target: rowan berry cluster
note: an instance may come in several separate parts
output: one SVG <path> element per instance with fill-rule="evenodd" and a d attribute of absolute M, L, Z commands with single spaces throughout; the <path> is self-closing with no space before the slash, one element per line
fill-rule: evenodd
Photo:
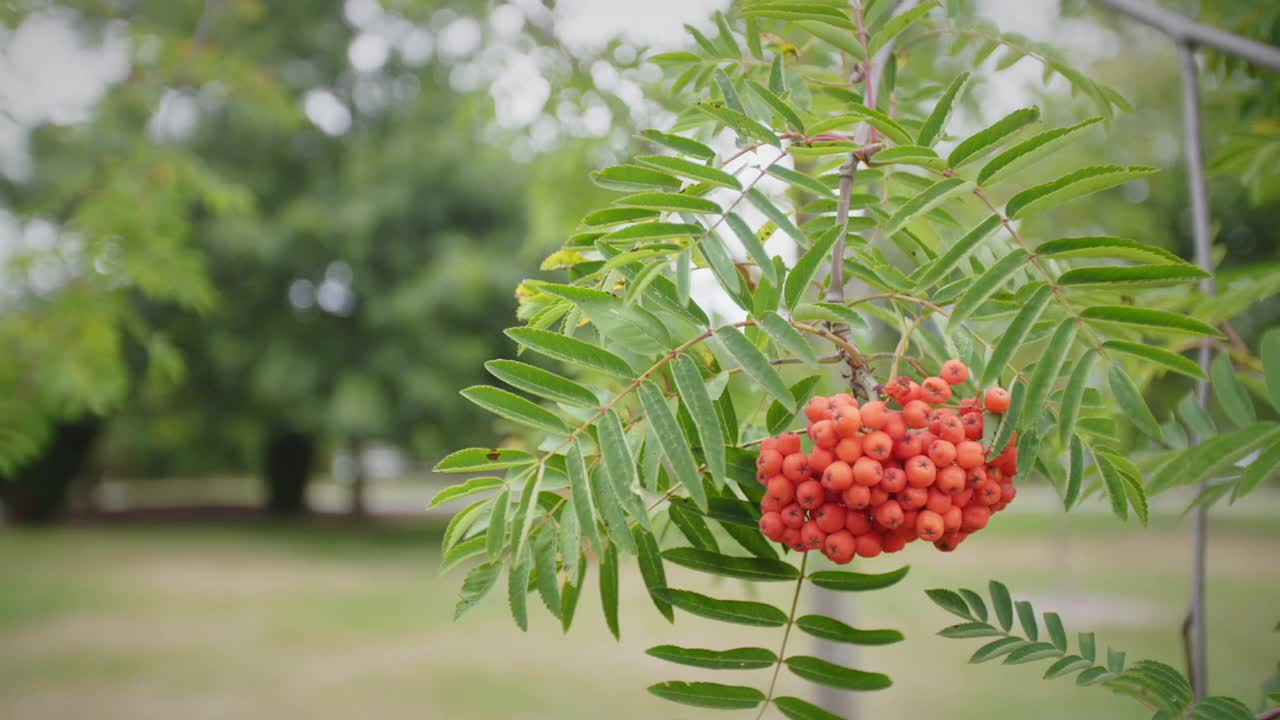
<path fill-rule="evenodd" d="M 1017 472 L 1016 437 L 991 461 L 983 445 L 984 411 L 999 414 L 1009 409 L 1010 393 L 999 387 L 991 388 L 981 397 L 964 398 L 951 405 L 953 386 L 966 382 L 969 372 L 964 363 L 953 359 L 944 363 L 939 374 L 917 383 L 906 376 L 893 379 L 884 390 L 891 402 L 876 400 L 861 405 L 849 394 L 813 398 L 805 407 L 811 449 L 806 454 L 800 434 L 787 432 L 764 441 L 757 463 L 759 482 L 766 487 L 759 527 L 765 536 L 798 551 L 820 550 L 837 564 L 849 563 L 855 555 L 869 558 L 884 552 L 896 552 L 920 538 L 945 551 L 954 550 L 966 537 L 986 526 L 992 514 L 1005 508 L 1015 495 L 1014 477 Z"/>

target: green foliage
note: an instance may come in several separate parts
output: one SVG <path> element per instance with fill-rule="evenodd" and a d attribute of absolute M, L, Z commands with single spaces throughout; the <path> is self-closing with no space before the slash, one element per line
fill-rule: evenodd
<path fill-rule="evenodd" d="M 1036 610 L 1029 601 L 1022 600 L 1012 603 L 1008 589 L 994 579 L 990 584 L 991 603 L 1000 620 L 999 627 L 989 624 L 984 600 L 974 592 L 964 590 L 964 598 L 957 592 L 944 589 L 927 590 L 929 597 L 943 609 L 967 621 L 944 629 L 938 634 L 951 638 L 997 637 L 978 648 L 970 659 L 970 663 L 985 663 L 1003 657 L 1003 664 L 1010 665 L 1052 660 L 1044 672 L 1043 679 L 1056 679 L 1075 675 L 1077 686 L 1098 685 L 1132 698 L 1162 718 L 1216 718 L 1236 720 L 1248 720 L 1254 716 L 1243 703 L 1229 697 L 1209 697 L 1195 701 L 1188 680 L 1170 665 L 1151 660 L 1142 660 L 1126 666 L 1125 652 L 1108 647 L 1106 664 L 1096 664 L 1095 640 L 1092 633 L 1079 633 L 1077 653 L 1071 653 L 1067 633 L 1057 613 L 1047 612 L 1041 615 L 1050 641 L 1040 641 Z M 1020 628 L 1013 628 L 1012 619 L 1015 605 Z"/>

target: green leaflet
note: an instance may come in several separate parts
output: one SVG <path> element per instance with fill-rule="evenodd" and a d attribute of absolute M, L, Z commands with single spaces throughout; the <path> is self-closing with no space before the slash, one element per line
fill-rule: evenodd
<path fill-rule="evenodd" d="M 773 651 L 764 648 L 746 647 L 720 651 L 705 649 L 685 648 L 672 645 L 661 645 L 647 649 L 645 654 L 671 662 L 698 668 L 725 670 L 746 670 L 767 668 L 777 663 L 777 657 Z"/>
<path fill-rule="evenodd" d="M 1190 316 L 1177 313 L 1125 305 L 1089 306 L 1081 312 L 1081 317 L 1087 320 L 1119 324 L 1155 331 L 1163 331 L 1181 334 L 1202 335 L 1221 338 L 1226 337 L 1218 329 Z"/>
<path fill-rule="evenodd" d="M 977 185 L 987 186 L 1005 179 L 1041 160 L 1075 140 L 1083 131 L 1101 121 L 1103 118 L 1092 118 L 1069 127 L 1052 129 L 1036 135 L 996 156 L 983 167 L 977 178 Z"/>
<path fill-rule="evenodd" d="M 655 155 L 643 155 L 635 157 L 635 161 L 643 165 L 657 170 L 711 185 L 729 188 L 735 190 L 741 190 L 741 183 L 732 175 L 722 170 L 697 163 L 679 157 Z"/>
<path fill-rule="evenodd" d="M 1099 236 L 1087 237 L 1065 238 L 1045 242 L 1035 248 L 1038 255 L 1060 259 L 1089 258 L 1108 258 L 1130 260 L 1143 263 L 1189 265 L 1175 254 L 1156 246 L 1122 238 Z"/>
<path fill-rule="evenodd" d="M 1272 329 L 1264 333 L 1261 342 L 1260 354 L 1264 368 L 1265 387 L 1272 406 L 1280 413 L 1280 329 Z"/>
<path fill-rule="evenodd" d="M 527 606 L 531 568 L 531 561 L 529 549 L 526 545 L 519 554 L 513 554 L 513 559 L 508 569 L 508 602 L 510 611 L 514 621 L 522 631 L 527 631 L 528 627 Z"/>
<path fill-rule="evenodd" d="M 814 280 L 823 264 L 829 261 L 829 254 L 838 237 L 838 232 L 830 230 L 818 237 L 813 244 L 796 263 L 786 278 L 784 286 L 784 297 L 788 308 L 794 308 Z"/>
<path fill-rule="evenodd" d="M 637 529 L 635 535 L 638 551 L 639 566 L 644 583 L 656 608 L 670 622 L 674 622 L 674 614 L 671 604 L 654 593 L 655 589 L 666 587 L 666 577 L 661 554 L 656 541 L 651 533 L 642 529 Z"/>
<path fill-rule="evenodd" d="M 627 442 L 624 429 L 621 420 L 615 411 L 610 409 L 601 416 L 596 426 L 599 434 L 599 442 L 606 473 L 609 479 L 613 492 L 625 513 L 647 530 L 649 524 L 649 518 L 646 508 L 635 490 L 639 485 L 635 459 Z"/>
<path fill-rule="evenodd" d="M 514 360 L 498 359 L 485 362 L 485 368 L 495 377 L 517 388 L 540 396 L 552 401 L 582 407 L 596 407 L 599 403 L 594 393 L 583 385 L 557 374 L 538 367 Z"/>
<path fill-rule="evenodd" d="M 842 720 L 844 719 L 808 702 L 795 697 L 784 696 L 773 698 L 774 705 L 790 720 Z"/>
<path fill-rule="evenodd" d="M 1156 173 L 1156 168 L 1137 166 L 1124 167 L 1111 165 L 1090 167 L 1076 171 L 1051 182 L 1030 188 L 1019 193 L 1009 200 L 1006 206 L 1007 215 L 1011 218 L 1024 216 L 1060 205 L 1073 199 Z"/>
<path fill-rule="evenodd" d="M 461 390 L 462 395 L 476 405 L 498 416 L 526 426 L 554 433 L 568 433 L 568 428 L 556 414 L 516 394 L 492 386 L 478 385 Z"/>
<path fill-rule="evenodd" d="M 561 620 L 562 604 L 560 590 L 557 580 L 557 535 L 553 525 L 543 526 L 535 538 L 533 546 L 533 557 L 536 574 L 536 588 L 544 604 L 552 615 Z"/>
<path fill-rule="evenodd" d="M 1002 225 L 1002 218 L 998 215 L 991 215 L 985 220 L 957 241 L 951 244 L 943 254 L 926 266 L 923 272 L 915 282 L 914 287 L 920 289 L 928 288 L 944 278 L 961 262 L 973 252 L 981 242 L 989 237 Z"/>
<path fill-rule="evenodd" d="M 930 186 L 900 206 L 887 221 L 884 227 L 885 235 L 893 235 L 918 216 L 923 215 L 953 197 L 969 189 L 970 185 L 964 178 L 953 177 L 943 179 Z"/>
<path fill-rule="evenodd" d="M 1058 431 L 1059 442 L 1065 447 L 1074 432 L 1091 369 L 1097 354 L 1093 351 L 1086 351 L 1079 360 L 1073 370 L 1062 397 L 1059 408 Z"/>
<path fill-rule="evenodd" d="M 988 269 L 972 283 L 968 290 L 958 300 L 948 321 L 948 333 L 952 326 L 956 326 L 971 315 L 984 302 L 1002 287 L 1025 263 L 1029 255 L 1023 248 L 1016 248 Z"/>
<path fill-rule="evenodd" d="M 785 119 L 792 128 L 802 133 L 804 132 L 804 125 L 798 113 L 791 105 L 767 88 L 753 81 L 746 81 L 747 86 L 779 115 Z M 819 191 L 819 194 L 830 194 L 829 190 Z"/>
<path fill-rule="evenodd" d="M 1141 391 L 1125 371 L 1118 365 L 1113 364 L 1108 371 L 1108 381 L 1112 394 L 1123 411 L 1123 415 L 1129 419 L 1137 429 L 1157 441 L 1163 437 L 1158 423 L 1142 396 Z"/>
<path fill-rule="evenodd" d="M 569 475 L 572 503 L 578 522 L 579 530 L 599 552 L 602 545 L 595 517 L 595 503 L 592 496 L 588 472 L 581 449 L 581 442 L 576 438 L 566 455 L 567 476 Z"/>
<path fill-rule="evenodd" d="M 647 691 L 661 698 L 686 705 L 718 709 L 747 709 L 756 707 L 765 700 L 764 694 L 757 689 L 743 686 L 735 686 L 704 682 L 669 681 L 650 686 Z"/>
<path fill-rule="evenodd" d="M 754 581 L 790 581 L 799 577 L 799 571 L 793 566 L 783 561 L 752 557 L 736 557 L 690 547 L 671 548 L 662 553 L 662 557 L 671 562 L 700 572 Z"/>
<path fill-rule="evenodd" d="M 622 208 L 633 208 L 667 212 L 687 212 L 718 215 L 723 211 L 716 203 L 701 197 L 680 193 L 658 192 L 641 192 L 613 200 L 613 204 Z"/>
<path fill-rule="evenodd" d="M 667 458 L 674 473 L 673 482 L 680 482 L 693 501 L 701 508 L 705 510 L 707 506 L 707 499 L 694 457 L 661 390 L 650 381 L 646 380 L 638 387 L 638 394 L 660 442 L 664 454 Z"/>
<path fill-rule="evenodd" d="M 817 363 L 817 357 L 812 347 L 803 335 L 780 316 L 773 312 L 762 314 L 759 326 L 779 347 L 784 348 L 802 359 L 807 363 L 812 365 Z"/>
<path fill-rule="evenodd" d="M 436 472 L 481 472 L 521 466 L 534 463 L 533 455 L 517 450 L 478 448 L 469 448 L 454 452 L 438 462 L 432 469 Z"/>
<path fill-rule="evenodd" d="M 1074 318 L 1067 318 L 1060 321 L 1053 335 L 1036 365 L 1035 372 L 1027 386 L 1024 404 L 1023 422 L 1025 427 L 1033 427 L 1043 412 L 1045 403 L 1053 386 L 1056 382 L 1076 334 L 1077 328 Z"/>
<path fill-rule="evenodd" d="M 893 585 L 900 581 L 909 571 L 911 566 L 907 565 L 892 571 L 879 574 L 858 573 L 842 571 L 821 571 L 810 573 L 808 578 L 813 584 L 825 589 L 837 591 L 866 591 L 882 589 Z"/>
<path fill-rule="evenodd" d="M 448 503 L 463 499 L 489 490 L 493 490 L 503 486 L 503 479 L 496 477 L 476 477 L 446 488 L 435 495 L 427 507 L 432 509 Z"/>
<path fill-rule="evenodd" d="M 800 20 L 794 22 L 795 25 L 842 51 L 857 59 L 865 59 L 865 50 L 854 34 L 842 29 L 823 24 L 815 21 Z"/>
<path fill-rule="evenodd" d="M 464 580 L 462 588 L 455 610 L 454 617 L 455 621 L 459 619 L 483 599 L 494 585 L 502 567 L 499 562 L 487 562 L 470 570 Z"/>
<path fill-rule="evenodd" d="M 868 41 L 868 53 L 873 56 L 909 27 L 927 15 L 938 3 L 932 0 L 911 8 L 885 21 L 880 28 Z"/>
<path fill-rule="evenodd" d="M 704 161 L 708 161 L 714 159 L 716 155 L 715 151 L 701 142 L 679 135 L 665 133 L 651 129 L 641 131 L 641 137 L 685 155 L 691 156 Z"/>
<path fill-rule="evenodd" d="M 759 236 L 753 232 L 744 220 L 735 213 L 730 212 L 725 217 L 726 222 L 760 269 L 765 279 L 775 287 L 778 283 L 779 275 Z"/>
<path fill-rule="evenodd" d="M 816 657 L 806 656 L 791 656 L 785 660 L 788 669 L 797 676 L 815 683 L 846 690 L 866 691 L 884 689 L 892 685 L 890 678 L 884 674 L 861 671 L 841 666 Z"/>
<path fill-rule="evenodd" d="M 782 211 L 766 196 L 756 188 L 752 187 L 746 192 L 746 196 L 750 203 L 759 210 L 780 229 L 801 245 L 808 245 L 808 240 L 804 233 L 798 229 L 787 214 Z"/>
<path fill-rule="evenodd" d="M 1181 355 L 1153 346 L 1121 340 L 1108 340 L 1103 343 L 1103 347 L 1112 350 L 1137 356 L 1166 369 L 1199 379 L 1207 377 L 1197 363 Z"/>
<path fill-rule="evenodd" d="M 717 329 L 714 334 L 728 352 L 738 363 L 748 375 L 758 382 L 771 397 L 789 409 L 795 409 L 795 402 L 788 387 L 766 357 L 738 330 L 730 326 L 726 326 Z"/>
<path fill-rule="evenodd" d="M 607 189 L 625 191 L 634 191 L 655 188 L 674 190 L 679 188 L 682 184 L 680 180 L 666 173 L 654 169 L 632 165 L 620 165 L 607 168 L 592 173 L 591 178 L 598 185 Z"/>
<path fill-rule="evenodd" d="M 938 606 L 959 617 L 971 620 L 975 619 L 964 597 L 957 593 L 948 589 L 936 588 L 926 590 L 926 595 Z"/>
<path fill-rule="evenodd" d="M 508 508 L 510 497 L 510 489 L 506 488 L 495 500 L 490 516 L 485 548 L 489 560 L 496 560 L 504 546 L 506 537 Z"/>
<path fill-rule="evenodd" d="M 990 126 L 970 136 L 958 144 L 947 159 L 952 168 L 957 168 L 987 153 L 1008 141 L 1015 133 L 1038 120 L 1041 113 L 1037 107 L 1031 107 L 1014 111 Z M 1014 214 L 1011 205 L 1010 216 Z"/>
<path fill-rule="evenodd" d="M 699 111 L 711 117 L 742 136 L 756 139 L 776 147 L 781 147 L 781 140 L 770 129 L 740 112 L 716 102 L 699 102 L 694 107 Z"/>
<path fill-rule="evenodd" d="M 608 627 L 616 639 L 620 639 L 620 631 L 618 617 L 619 585 L 619 572 L 617 550 L 613 544 L 608 544 L 600 561 L 600 576 L 599 585 L 602 608 Z"/>
<path fill-rule="evenodd" d="M 1040 283 L 1022 305 L 1021 309 L 1001 335 L 999 342 L 994 349 L 978 384 L 984 389 L 999 381 L 1002 371 L 1006 369 L 1016 351 L 1021 348 L 1027 335 L 1048 305 L 1052 297 L 1052 291 L 1048 285 Z"/>
<path fill-rule="evenodd" d="M 743 625 L 763 627 L 781 627 L 787 623 L 787 615 L 781 610 L 773 606 L 753 601 L 721 600 L 689 591 L 668 588 L 654 591 L 676 607 L 704 618 Z"/>
<path fill-rule="evenodd" d="M 850 626 L 836 619 L 820 615 L 807 615 L 796 619 L 795 623 L 796 627 L 816 637 L 837 642 L 860 645 L 883 645 L 903 641 L 903 634 L 896 630 L 861 630 Z"/>
<path fill-rule="evenodd" d="M 581 340 L 549 331 L 518 327 L 506 329 L 505 333 L 513 340 L 523 346 L 552 358 L 629 381 L 633 376 L 633 371 L 624 360 L 604 349 Z"/>
<path fill-rule="evenodd" d="M 1210 371 L 1212 380 L 1213 396 L 1228 418 L 1238 427 L 1244 427 L 1256 421 L 1256 413 L 1252 402 L 1247 393 L 1237 379 L 1231 360 L 1226 354 L 1218 354 L 1212 362 Z"/>
<path fill-rule="evenodd" d="M 963 72 L 952 80 L 923 124 L 917 136 L 918 144 L 924 146 L 932 146 L 940 136 L 951 113 L 957 96 L 971 75 L 967 72 Z"/>
<path fill-rule="evenodd" d="M 672 372 L 679 394 L 695 425 L 706 465 L 717 487 L 722 484 L 725 474 L 725 444 L 716 410 L 695 362 L 685 354 L 672 361 Z"/>
<path fill-rule="evenodd" d="M 521 497 L 511 521 L 510 536 L 511 554 L 512 558 L 520 558 L 524 550 L 531 526 L 533 516 L 537 509 L 536 500 L 544 473 L 545 465 L 538 465 L 528 476 L 521 490 Z"/>

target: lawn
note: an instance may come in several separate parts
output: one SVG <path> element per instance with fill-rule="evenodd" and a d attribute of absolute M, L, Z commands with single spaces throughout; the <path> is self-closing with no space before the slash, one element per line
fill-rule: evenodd
<path fill-rule="evenodd" d="M 4 588 L 0 595 L 0 718 L 423 718 L 472 719 L 701 717 L 697 711 L 667 704 L 644 693 L 646 684 L 678 676 L 766 686 L 769 671 L 734 673 L 692 672 L 646 657 L 644 648 L 663 643 L 708 647 L 777 646 L 781 632 L 718 624 L 680 614 L 672 627 L 652 610 L 634 569 L 623 576 L 623 642 L 615 643 L 604 628 L 592 578 L 572 633 L 565 637 L 534 597 L 532 629 L 522 634 L 511 624 L 500 590 L 460 623 L 450 622 L 459 576 L 437 577 L 438 525 L 357 527 L 249 525 L 230 527 L 85 527 L 0 533 Z M 1146 717 L 1142 709 L 1103 690 L 1039 679 L 1045 664 L 1008 667 L 964 663 L 982 641 L 945 640 L 933 634 L 950 621 L 921 591 L 929 587 L 979 586 L 996 576 L 1043 609 L 1059 609 L 1069 630 L 1096 629 L 1100 644 L 1179 664 L 1178 627 L 1186 595 L 1187 524 L 1168 517 L 1145 531 L 1096 516 L 1009 515 L 949 556 L 915 545 L 906 553 L 865 563 L 872 572 L 912 563 L 911 575 L 891 591 L 838 598 L 856 626 L 902 628 L 908 640 L 895 646 L 857 649 L 856 666 L 892 674 L 894 687 L 856 698 L 861 717 L 1021 718 Z M 1280 657 L 1280 634 L 1270 632 L 1280 616 L 1280 527 L 1263 519 L 1233 518 L 1214 525 L 1211 549 L 1211 681 L 1214 691 L 1257 699 L 1259 687 Z M 728 597 L 746 597 L 737 582 L 716 583 L 679 568 L 669 568 L 670 583 Z M 792 590 L 790 584 L 766 588 L 760 598 L 785 606 Z M 782 674 L 785 691 L 805 694 L 809 688 Z M 793 648 L 811 647 L 808 637 L 793 636 Z"/>

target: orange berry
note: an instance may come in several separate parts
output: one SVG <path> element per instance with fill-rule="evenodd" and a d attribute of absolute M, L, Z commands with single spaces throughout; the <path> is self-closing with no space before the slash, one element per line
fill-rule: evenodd
<path fill-rule="evenodd" d="M 951 442 L 943 439 L 937 439 L 928 446 L 927 451 L 929 457 L 937 467 L 944 467 L 952 464 L 955 460 L 957 453 L 955 445 Z"/>
<path fill-rule="evenodd" d="M 863 427 L 872 430 L 878 430 L 882 428 L 888 417 L 888 409 L 884 402 L 878 401 L 871 401 L 862 406 L 860 410 L 860 419 Z"/>
<path fill-rule="evenodd" d="M 981 505 L 974 505 L 963 508 L 962 513 L 962 517 L 961 530 L 965 532 L 974 532 L 985 528 L 989 521 L 991 515 L 991 511 L 988 507 Z"/>
<path fill-rule="evenodd" d="M 822 485 L 817 481 L 813 480 L 809 480 L 796 485 L 795 496 L 796 502 L 803 508 L 807 510 L 812 510 L 821 505 L 825 500 L 825 491 Z"/>
<path fill-rule="evenodd" d="M 788 547 L 794 550 L 803 552 L 805 549 L 801 535 L 801 530 L 788 527 L 783 533 L 781 542 Z"/>
<path fill-rule="evenodd" d="M 757 469 L 767 477 L 772 477 L 780 472 L 783 460 L 782 454 L 773 449 L 762 450 L 757 460 Z"/>
<path fill-rule="evenodd" d="M 978 412 L 968 412 L 961 415 L 961 423 L 964 428 L 966 438 L 972 440 L 977 440 L 981 439 L 984 429 L 983 415 Z"/>
<path fill-rule="evenodd" d="M 846 527 L 854 536 L 858 536 L 872 532 L 872 528 L 871 521 L 867 513 L 859 510 L 850 510 L 846 512 Z"/>
<path fill-rule="evenodd" d="M 985 454 L 980 443 L 970 440 L 964 440 L 956 444 L 956 463 L 966 470 L 979 467 L 985 463 Z"/>
<path fill-rule="evenodd" d="M 954 505 L 943 514 L 944 528 L 948 531 L 961 529 L 962 521 L 962 510 Z"/>
<path fill-rule="evenodd" d="M 820 421 L 810 424 L 808 430 L 808 435 L 816 447 L 832 449 L 834 448 L 839 439 L 836 431 L 834 422 L 830 420 L 820 420 Z"/>
<path fill-rule="evenodd" d="M 919 537 L 924 540 L 932 542 L 940 539 L 944 531 L 944 522 L 942 516 L 935 512 L 928 510 L 923 510 L 918 513 L 916 520 L 916 530 Z"/>
<path fill-rule="evenodd" d="M 970 504 L 975 492 L 973 488 L 968 488 L 963 491 L 952 496 L 952 504 L 963 508 L 969 504 Z"/>
<path fill-rule="evenodd" d="M 1011 397 L 1008 391 L 999 387 L 989 388 L 984 397 L 984 403 L 986 410 L 995 413 L 1003 413 L 1008 409 L 1011 403 Z"/>
<path fill-rule="evenodd" d="M 966 434 L 964 426 L 959 417 L 947 410 L 946 414 L 939 418 L 939 437 L 953 443 L 959 443 L 966 440 Z"/>
<path fill-rule="evenodd" d="M 853 481 L 859 485 L 870 487 L 877 485 L 883 477 L 883 467 L 881 463 L 869 457 L 864 456 L 856 461 L 852 467 L 853 473 Z"/>
<path fill-rule="evenodd" d="M 863 441 L 863 453 L 868 457 L 882 462 L 889 459 L 892 455 L 893 445 L 893 440 L 887 433 L 878 430 L 866 435 Z"/>
<path fill-rule="evenodd" d="M 763 440 L 760 445 L 762 453 L 769 450 L 778 451 L 780 455 L 782 454 L 778 449 L 779 440 L 775 437 L 771 437 Z"/>
<path fill-rule="evenodd" d="M 843 492 L 841 500 L 848 509 L 855 510 L 862 510 L 869 506 L 870 498 L 870 488 L 862 485 L 852 485 Z"/>
<path fill-rule="evenodd" d="M 813 520 L 823 532 L 832 533 L 844 528 L 846 523 L 846 508 L 834 502 L 827 502 L 811 513 Z"/>
<path fill-rule="evenodd" d="M 931 409 L 927 402 L 920 400 L 914 400 L 907 402 L 902 413 L 904 419 L 909 427 L 915 429 L 921 429 L 927 427 L 928 423 L 928 414 Z"/>
<path fill-rule="evenodd" d="M 862 446 L 863 440 L 861 435 L 853 435 L 840 440 L 836 447 L 835 452 L 837 458 L 847 463 L 853 463 L 863 455 Z"/>
<path fill-rule="evenodd" d="M 904 536 L 895 532 L 883 536 L 881 542 L 883 551 L 889 553 L 894 553 L 900 551 L 905 548 L 907 541 Z M 900 528 L 905 527 L 905 523 Z"/>
<path fill-rule="evenodd" d="M 903 376 L 898 376 L 885 385 L 885 393 L 895 400 L 901 405 L 905 404 L 905 396 L 910 392 L 913 382 L 909 377 Z"/>
<path fill-rule="evenodd" d="M 925 455 L 917 455 L 906 462 L 905 469 L 906 478 L 909 485 L 916 488 L 930 487 L 935 481 L 936 475 L 936 465 L 931 458 Z"/>
<path fill-rule="evenodd" d="M 883 527 L 891 530 L 896 528 L 903 523 L 904 515 L 904 511 L 898 502 L 894 500 L 888 500 L 877 508 L 874 514 L 876 522 Z"/>
<path fill-rule="evenodd" d="M 782 474 L 788 479 L 795 483 L 799 483 L 808 478 L 809 471 L 807 458 L 803 453 L 797 452 L 785 456 L 782 465 Z"/>
<path fill-rule="evenodd" d="M 834 411 L 837 407 L 842 406 L 857 408 L 858 404 L 857 399 L 848 393 L 841 393 L 830 397 L 830 401 Z"/>
<path fill-rule="evenodd" d="M 892 411 L 888 414 L 882 429 L 889 437 L 895 441 L 902 440 L 907 436 L 908 428 L 904 418 L 900 412 Z"/>
<path fill-rule="evenodd" d="M 909 402 L 922 399 L 922 390 L 920 385 L 913 381 L 910 384 L 910 389 L 900 400 L 900 402 Z"/>
<path fill-rule="evenodd" d="M 852 561 L 856 550 L 856 541 L 853 535 L 847 530 L 839 530 L 828 535 L 824 547 L 824 554 L 836 564 L 847 564 Z"/>
<path fill-rule="evenodd" d="M 822 548 L 825 542 L 827 534 L 819 528 L 816 522 L 810 521 L 803 526 L 800 532 L 802 544 L 804 545 L 805 550 L 813 550 Z"/>
<path fill-rule="evenodd" d="M 938 470 L 934 487 L 943 492 L 949 494 L 954 494 L 963 491 L 965 487 L 965 471 L 956 465 L 949 465 Z"/>
<path fill-rule="evenodd" d="M 780 512 L 783 508 L 782 504 L 775 496 L 765 495 L 761 501 L 761 508 L 762 512 Z"/>
<path fill-rule="evenodd" d="M 941 514 L 947 512 L 952 506 L 952 496 L 935 488 L 934 488 L 929 490 L 929 498 L 925 507 L 929 510 Z"/>
<path fill-rule="evenodd" d="M 856 435 L 862 427 L 861 414 L 858 408 L 850 406 L 842 406 L 833 411 L 832 420 L 835 424 L 836 432 L 839 438 L 848 438 Z"/>
<path fill-rule="evenodd" d="M 856 555 L 866 558 L 871 558 L 879 555 L 882 550 L 882 546 L 880 536 L 875 533 L 869 533 L 856 537 Z"/>
<path fill-rule="evenodd" d="M 795 487 L 792 482 L 782 476 L 777 476 L 769 480 L 766 491 L 766 496 L 772 498 L 783 507 L 788 504 L 795 498 Z"/>
<path fill-rule="evenodd" d="M 883 475 L 878 487 L 888 493 L 896 493 L 902 491 L 907 485 L 907 476 L 903 469 L 896 467 L 886 467 L 883 471 Z"/>
<path fill-rule="evenodd" d="M 881 488 L 877 486 L 870 489 L 870 508 L 876 508 L 883 504 L 889 500 L 889 494 Z"/>
<path fill-rule="evenodd" d="M 928 377 L 921 384 L 921 396 L 924 401 L 930 404 L 936 405 L 940 405 L 947 402 L 950 398 L 952 393 L 950 385 L 946 381 L 939 377 Z"/>
<path fill-rule="evenodd" d="M 1012 501 L 1016 495 L 1016 488 L 1012 482 L 1006 482 L 1001 484 L 1001 503 L 1008 503 Z"/>
<path fill-rule="evenodd" d="M 920 487 L 908 487 L 899 493 L 899 502 L 906 510 L 913 510 L 922 508 L 926 505 L 929 495 L 929 489 Z"/>
<path fill-rule="evenodd" d="M 828 466 L 822 476 L 821 483 L 826 490 L 838 493 L 842 492 L 853 484 L 854 480 L 853 469 L 846 463 L 842 461 L 835 461 Z"/>
<path fill-rule="evenodd" d="M 907 461 L 916 456 L 920 455 L 923 449 L 920 443 L 918 435 L 910 435 L 902 439 L 896 441 L 893 448 L 893 457 L 900 461 Z"/>
<path fill-rule="evenodd" d="M 777 441 L 776 448 L 784 457 L 792 454 L 801 452 L 802 448 L 801 438 L 798 434 L 788 431 L 777 436 Z"/>
<path fill-rule="evenodd" d="M 786 528 L 779 513 L 775 512 L 767 512 L 762 515 L 759 523 L 759 527 L 763 535 L 774 541 L 780 540 Z"/>
<path fill-rule="evenodd" d="M 780 510 L 780 516 L 783 522 L 786 527 L 798 529 L 803 526 L 806 520 L 805 510 L 797 503 L 792 502 Z"/>
<path fill-rule="evenodd" d="M 807 464 L 809 469 L 809 473 L 811 477 L 816 478 L 820 477 L 829 465 L 836 460 L 834 452 L 824 448 L 815 448 L 808 456 Z"/>
<path fill-rule="evenodd" d="M 805 413 L 810 422 L 816 422 L 831 418 L 831 404 L 828 398 L 819 396 L 815 396 L 809 400 L 805 408 Z"/>
<path fill-rule="evenodd" d="M 985 465 L 980 465 L 967 470 L 966 475 L 966 486 L 973 489 L 988 479 L 988 474 Z"/>
<path fill-rule="evenodd" d="M 940 373 L 940 377 L 946 381 L 950 386 L 958 385 L 966 381 L 969 376 L 969 371 L 966 365 L 958 359 L 951 359 L 942 364 Z"/>
<path fill-rule="evenodd" d="M 962 539 L 961 534 L 957 531 L 949 531 L 944 533 L 942 537 L 937 541 L 934 544 L 937 549 L 944 552 L 950 552 L 955 550 L 959 545 Z"/>

